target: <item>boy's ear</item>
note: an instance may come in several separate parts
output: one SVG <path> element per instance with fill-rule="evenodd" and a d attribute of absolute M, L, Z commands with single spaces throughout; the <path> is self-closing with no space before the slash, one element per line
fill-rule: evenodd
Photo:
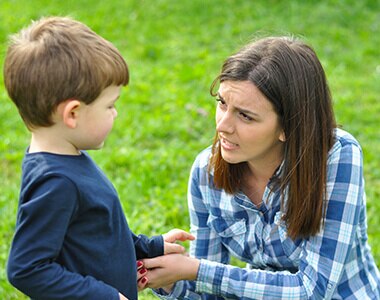
<path fill-rule="evenodd" d="M 67 101 L 60 103 L 57 110 L 60 115 L 61 115 L 63 123 L 68 127 L 72 129 L 76 128 L 79 114 L 79 110 L 81 106 L 81 102 L 77 100 L 67 100 Z"/>

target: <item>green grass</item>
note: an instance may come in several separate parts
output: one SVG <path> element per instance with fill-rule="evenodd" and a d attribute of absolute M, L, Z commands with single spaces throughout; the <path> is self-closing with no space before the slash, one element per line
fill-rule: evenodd
<path fill-rule="evenodd" d="M 186 194 L 188 174 L 194 158 L 198 152 L 210 144 L 214 133 L 214 102 L 208 93 L 210 83 L 217 74 L 224 59 L 256 35 L 290 33 L 305 38 L 316 50 L 325 68 L 332 90 L 337 120 L 361 142 L 364 152 L 370 242 L 376 261 L 380 263 L 380 170 L 380 135 L 378 130 L 380 111 L 380 49 L 380 4 L 378 0 L 356 1 L 277 1 L 189 0 L 177 1 L 163 0 L 147 1 L 139 0 L 90 1 L 86 0 L 50 1 L 0 1 L 0 61 L 2 66 L 8 35 L 29 24 L 30 20 L 49 15 L 69 15 L 85 23 L 117 46 L 128 62 L 131 72 L 130 86 L 125 89 L 118 104 L 119 118 L 103 150 L 90 152 L 116 186 L 131 227 L 136 233 L 155 234 L 164 232 L 174 227 L 188 229 L 188 216 L 186 204 Z M 0 299 L 26 299 L 6 282 L 5 265 L 15 224 L 21 161 L 29 136 L 18 116 L 16 109 L 8 99 L 1 79 L 0 90 L 0 166 L 1 170 L 0 217 Z M 140 299 L 153 299 L 149 292 L 143 292 Z"/>

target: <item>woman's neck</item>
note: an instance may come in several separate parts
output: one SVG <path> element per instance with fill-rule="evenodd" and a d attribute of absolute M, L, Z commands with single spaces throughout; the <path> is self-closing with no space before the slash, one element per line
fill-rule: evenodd
<path fill-rule="evenodd" d="M 248 166 L 245 176 L 244 174 L 244 179 L 242 187 L 244 193 L 256 206 L 260 206 L 263 201 L 263 196 L 265 189 L 275 172 L 278 168 L 282 161 L 277 161 L 270 164 L 265 165 L 267 166 L 260 166 L 260 167 L 248 162 Z"/>

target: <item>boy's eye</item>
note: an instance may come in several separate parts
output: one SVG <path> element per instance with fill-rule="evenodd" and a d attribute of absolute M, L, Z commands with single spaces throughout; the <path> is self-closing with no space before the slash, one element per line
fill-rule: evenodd
<path fill-rule="evenodd" d="M 224 105 L 222 106 L 226 105 L 226 103 L 222 98 L 216 98 L 216 100 L 219 104 L 220 105 Z"/>

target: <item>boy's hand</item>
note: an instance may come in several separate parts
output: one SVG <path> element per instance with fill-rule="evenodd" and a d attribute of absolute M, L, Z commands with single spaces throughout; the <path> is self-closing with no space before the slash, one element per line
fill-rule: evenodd
<path fill-rule="evenodd" d="M 196 238 L 194 236 L 187 232 L 179 229 L 173 229 L 168 232 L 169 233 L 163 234 L 164 244 L 164 254 L 179 253 L 183 253 L 185 252 L 185 248 L 179 244 L 175 244 L 176 241 L 180 241 L 193 240 Z"/>

